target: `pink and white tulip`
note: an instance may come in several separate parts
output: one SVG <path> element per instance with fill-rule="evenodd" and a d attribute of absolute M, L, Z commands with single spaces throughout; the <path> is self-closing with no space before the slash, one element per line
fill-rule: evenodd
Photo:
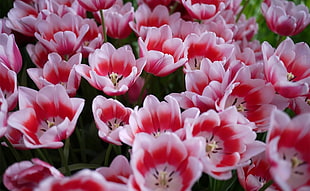
<path fill-rule="evenodd" d="M 45 179 L 49 177 L 53 177 L 62 178 L 64 177 L 56 168 L 45 162 L 37 158 L 35 158 L 30 161 L 23 161 L 15 163 L 8 167 L 5 172 L 3 176 L 3 182 L 6 188 L 10 190 L 15 190 L 28 191 L 33 190 Z"/>
<path fill-rule="evenodd" d="M 94 52 L 89 55 L 89 65 L 82 64 L 76 67 L 77 72 L 89 82 L 92 86 L 110 96 L 115 96 L 125 94 L 128 90 L 134 83 L 140 75 L 145 65 L 145 59 L 141 58 L 136 60 L 134 55 L 130 46 L 125 46 L 115 49 L 113 45 L 109 43 L 104 43 L 99 50 L 97 48 Z"/>
<path fill-rule="evenodd" d="M 58 177 L 52 177 L 48 178 L 41 182 L 40 182 L 39 186 L 33 191 L 39 191 L 43 190 L 48 191 L 60 191 L 58 190 L 66 191 L 70 191 L 74 190 L 85 191 L 126 191 L 127 187 L 126 186 L 107 181 L 101 174 L 95 171 L 92 171 L 88 169 L 84 169 L 69 177 L 60 178 Z"/>
<path fill-rule="evenodd" d="M 37 9 L 33 6 L 24 2 L 21 0 L 18 0 L 14 1 L 13 7 L 8 13 L 8 19 L 7 26 L 11 29 L 20 33 L 27 36 L 33 36 L 36 31 L 36 23 L 38 16 L 39 13 Z"/>
<path fill-rule="evenodd" d="M 134 9 L 131 3 L 129 2 L 123 5 L 116 4 L 110 8 L 104 11 L 105 27 L 106 25 L 107 31 L 107 35 L 110 37 L 117 39 L 123 39 L 127 37 L 132 33 L 132 29 L 130 28 L 129 23 L 133 21 L 134 17 Z"/>
<path fill-rule="evenodd" d="M 183 139 L 185 134 L 183 127 L 183 120 L 179 105 L 175 99 L 170 96 L 167 96 L 165 101 L 160 102 L 156 97 L 152 95 L 148 95 L 145 99 L 142 108 L 135 107 L 134 110 L 130 116 L 129 121 L 129 126 L 123 129 L 120 133 L 120 137 L 123 142 L 129 145 L 132 145 L 135 139 L 135 136 L 140 133 L 143 132 L 147 133 L 156 137 L 166 133 L 167 132 L 173 132 L 177 134 Z"/>
<path fill-rule="evenodd" d="M 129 177 L 132 175 L 132 170 L 128 160 L 125 156 L 121 155 L 119 155 L 114 158 L 109 167 L 101 167 L 96 169 L 96 171 L 100 173 L 107 181 L 112 182 L 119 183 L 117 184 L 127 185 Z"/>
<path fill-rule="evenodd" d="M 62 16 L 59 16 L 53 13 L 47 15 L 46 19 L 42 19 L 37 21 L 37 31 L 34 36 L 51 52 L 56 52 L 62 56 L 67 55 L 71 56 L 71 55 L 75 54 L 77 50 L 82 46 L 83 40 L 89 29 L 89 25 L 83 22 L 83 18 L 79 16 L 69 12 Z"/>
<path fill-rule="evenodd" d="M 55 84 L 60 84 L 64 86 L 69 96 L 73 97 L 76 93 L 77 89 L 79 88 L 81 76 L 76 72 L 75 67 L 81 63 L 82 57 L 81 53 L 78 53 L 69 58 L 68 61 L 63 60 L 59 54 L 55 53 L 48 54 L 48 60 L 45 65 L 41 68 L 30 68 L 26 70 L 29 76 L 34 82 L 39 89 L 52 84 L 57 85 Z"/>
<path fill-rule="evenodd" d="M 270 173 L 273 180 L 283 191 L 295 190 L 308 190 L 310 187 L 310 156 L 308 150 L 308 146 L 310 143 L 310 131 L 309 127 L 310 123 L 310 113 L 300 114 L 292 119 L 285 113 L 279 110 L 275 110 L 272 115 L 272 120 L 270 126 L 270 131 L 268 132 L 266 144 L 267 148 L 266 152 L 268 161 L 270 165 Z"/>
<path fill-rule="evenodd" d="M 141 190 L 145 191 L 158 190 L 180 190 L 189 191 L 197 179 L 201 176 L 202 166 L 198 158 L 201 154 L 203 150 L 201 140 L 199 139 L 194 139 L 182 142 L 176 134 L 172 133 L 163 134 L 162 136 L 157 137 L 144 133 L 139 133 L 136 138 L 133 145 L 131 159 L 130 163 L 133 170 L 133 175 L 131 178 L 132 187 L 138 187 L 131 190 Z"/>
<path fill-rule="evenodd" d="M 188 35 L 186 39 L 184 40 L 185 46 L 185 51 L 184 56 L 188 59 L 188 63 L 185 65 L 187 69 L 199 69 L 200 67 L 201 61 L 203 58 L 207 58 L 213 62 L 216 61 L 223 61 L 227 60 L 232 56 L 234 48 L 234 46 L 225 42 L 224 39 L 220 38 L 215 35 L 215 33 L 207 31 L 203 33 L 198 35 L 196 34 L 192 34 Z"/>
<path fill-rule="evenodd" d="M 130 26 L 137 35 L 143 39 L 144 39 L 150 27 L 158 27 L 162 26 L 166 24 L 169 25 L 176 22 L 176 21 L 180 19 L 180 15 L 179 13 L 175 13 L 171 15 L 170 14 L 168 9 L 166 6 L 160 5 L 156 6 L 152 11 L 146 4 L 141 4 L 138 8 L 134 14 L 134 21 L 130 22 L 129 24 Z"/>
<path fill-rule="evenodd" d="M 145 57 L 147 61 L 144 70 L 147 72 L 159 77 L 165 76 L 173 72 L 186 63 L 186 58 L 184 58 L 184 49 L 185 49 L 183 41 L 179 38 L 173 38 L 171 29 L 168 25 L 164 25 L 158 28 L 153 27 L 149 29 L 146 34 L 145 41 L 140 37 L 138 41 L 140 50 L 140 56 Z"/>
<path fill-rule="evenodd" d="M 269 83 L 262 79 L 252 79 L 250 71 L 248 67 L 242 67 L 237 73 L 234 79 L 232 80 L 230 85 L 228 85 L 222 98 L 217 101 L 217 110 L 219 111 L 223 110 L 228 107 L 232 106 L 236 107 L 237 111 L 246 117 L 250 121 L 255 123 L 256 125 L 255 131 L 261 132 L 268 130 L 271 112 L 277 108 L 277 106 L 273 104 L 273 100 L 277 98 L 273 86 Z M 288 103 L 282 108 L 280 109 L 285 109 Z"/>
<path fill-rule="evenodd" d="M 1 89 L 0 90 L 0 138 L 5 135 L 5 134 L 7 130 L 7 119 L 9 114 L 8 111 L 8 105 L 4 95 Z"/>
<path fill-rule="evenodd" d="M 230 70 L 225 71 L 224 65 L 226 64 L 226 61 L 216 61 L 212 62 L 207 58 L 199 57 L 194 59 L 194 63 L 186 64 L 184 70 L 186 74 L 185 78 L 186 90 L 185 92 L 177 93 L 171 93 L 170 95 L 175 98 L 178 102 L 181 108 L 186 109 L 193 107 L 197 107 L 202 113 L 210 109 L 216 109 L 216 101 L 223 97 L 225 90 L 230 82 L 232 74 Z"/>
<path fill-rule="evenodd" d="M 310 59 L 310 50 L 309 46 L 305 43 L 301 42 L 296 44 L 289 38 L 287 38 L 275 49 L 271 47 L 267 41 L 262 44 L 262 50 L 264 58 L 264 65 L 266 80 L 271 83 L 275 88 L 276 92 L 287 98 L 294 98 L 300 96 L 309 96 L 310 72 L 310 62 L 307 61 Z"/>
<path fill-rule="evenodd" d="M 52 52 L 51 51 L 47 49 L 43 46 L 43 44 L 38 41 L 36 44 L 28 44 L 26 47 L 27 52 L 30 58 L 35 65 L 39 68 L 43 68 L 44 64 L 48 61 L 48 54 Z"/>
<path fill-rule="evenodd" d="M 98 96 L 93 99 L 92 109 L 96 125 L 99 131 L 98 134 L 101 139 L 105 141 L 113 144 L 120 145 L 122 144 L 119 135 L 120 131 L 124 128 L 128 128 L 125 126 L 128 125 L 129 121 L 129 117 L 132 111 L 132 109 L 128 108 L 126 108 L 123 104 L 116 100 L 112 99 L 108 99 L 102 96 Z"/>
<path fill-rule="evenodd" d="M 295 5 L 294 2 L 285 0 L 265 0 L 261 5 L 261 9 L 266 21 L 268 26 L 270 30 L 280 35 L 285 36 L 292 36 L 297 34 L 304 30 L 308 26 L 310 22 L 310 16 L 309 9 L 304 4 Z"/>
<path fill-rule="evenodd" d="M 138 0 L 138 4 L 141 5 L 141 4 L 145 4 L 152 9 L 156 7 L 158 5 L 162 5 L 168 7 L 171 3 L 172 2 L 174 1 L 172 0 Z"/>
<path fill-rule="evenodd" d="M 215 1 L 203 0 L 182 0 L 182 3 L 185 8 L 188 12 L 190 16 L 194 19 L 205 20 L 209 19 L 215 16 L 220 12 L 222 11 L 227 7 L 230 0 L 219 0 Z"/>
<path fill-rule="evenodd" d="M 17 73 L 21 70 L 22 66 L 22 57 L 19 49 L 15 41 L 15 38 L 13 34 L 8 35 L 4 33 L 3 33 L 1 34 L 0 35 L 0 63 L 2 63 L 6 65 L 9 69 L 14 71 Z"/>
<path fill-rule="evenodd" d="M 0 21 L 0 33 L 12 34 L 10 33 L 12 33 L 11 29 L 7 27 L 8 18 L 1 18 Z"/>
<path fill-rule="evenodd" d="M 18 96 L 17 83 L 17 75 L 14 71 L 10 70 L 7 66 L 0 62 L 0 82 L 1 80 L 0 87 L 1 93 L 2 93 L 4 98 L 5 98 L 8 105 L 8 111 L 10 111 L 14 109 L 16 107 L 17 103 Z"/>
<path fill-rule="evenodd" d="M 59 85 L 51 85 L 43 87 L 41 90 L 37 91 L 24 87 L 19 87 L 19 110 L 11 114 L 8 120 L 8 124 L 15 130 L 21 133 L 13 133 L 20 138 L 18 147 L 31 149 L 38 148 L 59 148 L 63 146 L 62 140 L 67 139 L 73 132 L 79 116 L 84 106 L 84 100 L 80 98 L 69 98 L 68 94 L 63 86 L 58 84 Z M 8 137 L 9 141 L 10 137 Z"/>
<path fill-rule="evenodd" d="M 203 171 L 216 179 L 228 179 L 232 177 L 232 170 L 236 169 L 239 167 L 249 164 L 252 157 L 264 151 L 265 147 L 265 143 L 256 140 L 256 133 L 252 130 L 256 127 L 237 111 L 235 107 L 230 107 L 219 113 L 218 113 L 213 110 L 209 110 L 193 120 L 187 120 L 186 128 L 187 130 L 187 138 L 191 139 L 193 137 L 202 137 L 205 141 L 205 153 L 200 159 L 203 165 Z"/>
<path fill-rule="evenodd" d="M 87 10 L 93 12 L 95 12 L 103 9 L 107 9 L 114 5 L 114 3 L 117 1 L 115 0 L 78 0 L 78 1 L 82 7 L 83 7 Z"/>
<path fill-rule="evenodd" d="M 252 156 L 251 162 L 252 160 L 251 164 L 243 167 L 238 168 L 237 171 L 238 179 L 243 188 L 247 191 L 252 191 L 261 189 L 265 184 L 272 180 L 271 176 L 269 172 L 270 167 L 270 163 L 266 160 L 265 152 L 262 152 L 262 153 L 253 157 Z M 265 190 L 268 191 L 275 191 L 280 190 L 274 183 L 269 187 Z"/>
<path fill-rule="evenodd" d="M 310 113 L 310 101 L 308 97 L 301 96 L 290 100 L 290 103 L 289 108 L 297 115 L 304 113 Z"/>

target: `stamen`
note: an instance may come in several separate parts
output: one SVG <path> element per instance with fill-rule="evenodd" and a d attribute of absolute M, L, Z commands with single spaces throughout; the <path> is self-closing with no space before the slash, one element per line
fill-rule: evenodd
<path fill-rule="evenodd" d="M 159 175 L 158 179 L 159 181 L 159 186 L 163 188 L 167 187 L 168 182 L 167 177 L 167 172 L 163 171 L 164 172 L 160 172 Z"/>
<path fill-rule="evenodd" d="M 108 126 L 110 130 L 114 130 L 121 126 L 122 126 L 123 122 L 124 121 L 117 122 L 117 119 L 115 118 L 116 119 L 107 121 Z"/>
<path fill-rule="evenodd" d="M 173 175 L 175 172 L 176 171 L 167 172 L 167 165 L 164 169 L 158 172 L 156 168 L 155 171 L 155 173 L 151 174 L 157 179 L 157 183 L 156 181 L 155 185 L 161 188 L 169 188 L 169 183 L 173 181 Z"/>
<path fill-rule="evenodd" d="M 292 168 L 295 168 L 301 165 L 302 163 L 303 165 L 303 161 L 299 159 L 295 156 L 291 158 Z"/>
<path fill-rule="evenodd" d="M 52 121 L 48 120 L 46 120 L 47 128 L 51 128 L 51 127 L 55 126 L 55 120 L 53 117 Z"/>
<path fill-rule="evenodd" d="M 206 152 L 208 153 L 213 152 L 217 149 L 218 146 L 216 141 L 211 141 L 211 142 L 207 144 L 206 148 Z"/>
<path fill-rule="evenodd" d="M 294 74 L 290 72 L 288 73 L 287 74 L 287 80 L 290 81 L 291 81 L 296 78 Z"/>
<path fill-rule="evenodd" d="M 114 86 L 117 86 L 119 82 L 122 78 L 122 76 L 117 74 L 118 73 L 111 72 L 113 73 L 109 74 L 109 77 L 112 82 Z"/>
<path fill-rule="evenodd" d="M 310 105 L 310 99 L 308 98 L 306 98 L 305 102 L 309 105 Z"/>
<path fill-rule="evenodd" d="M 246 106 L 245 108 L 241 102 L 237 107 L 237 111 L 239 112 L 243 112 L 246 111 Z"/>

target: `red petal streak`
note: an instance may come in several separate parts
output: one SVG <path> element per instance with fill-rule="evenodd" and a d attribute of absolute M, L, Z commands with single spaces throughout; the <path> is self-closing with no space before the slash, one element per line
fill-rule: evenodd
<path fill-rule="evenodd" d="M 25 133 L 35 142 L 32 144 L 40 144 L 40 143 L 36 135 L 36 134 L 38 130 L 39 125 L 38 120 L 35 114 L 33 113 L 34 114 L 30 114 L 29 118 L 25 121 L 24 120 L 23 124 L 25 128 Z"/>
<path fill-rule="evenodd" d="M 142 175 L 145 175 L 149 170 L 150 169 L 154 167 L 155 165 L 153 161 L 154 160 L 152 156 L 147 152 L 145 152 L 143 157 L 139 160 L 138 160 L 136 165 L 137 165 L 136 167 Z"/>
<path fill-rule="evenodd" d="M 102 60 L 101 62 L 97 64 L 97 65 L 94 69 L 94 70 L 98 75 L 103 76 L 107 76 L 110 70 L 110 62 L 107 60 Z"/>
<path fill-rule="evenodd" d="M 154 161 L 158 166 L 158 164 L 162 164 L 166 162 L 168 161 L 166 160 L 170 157 L 168 157 L 168 153 L 166 153 L 170 151 L 167 151 L 167 147 L 160 147 L 158 148 L 152 152 L 152 157 Z"/>
<path fill-rule="evenodd" d="M 201 56 L 209 58 L 212 62 L 222 60 L 222 56 L 223 56 L 222 52 L 215 47 L 213 46 L 209 46 L 205 44 L 191 44 L 188 51 L 188 58 L 193 58 L 199 56 Z"/>
<path fill-rule="evenodd" d="M 70 121 L 71 120 L 72 120 L 75 114 L 75 110 L 74 112 L 71 107 L 67 105 L 63 104 L 65 103 L 60 102 L 59 104 L 59 108 L 58 115 L 59 116 L 64 119 L 64 118 L 68 117 Z"/>
<path fill-rule="evenodd" d="M 279 147 L 295 147 L 297 140 L 297 138 L 300 132 L 296 130 L 290 129 L 287 128 L 286 130 L 282 132 L 281 137 L 278 144 Z"/>
<path fill-rule="evenodd" d="M 173 147 L 177 145 L 172 145 L 172 147 L 169 153 L 168 162 L 169 164 L 174 165 L 181 163 L 185 158 L 186 157 L 186 153 L 181 152 L 181 150 L 178 150 L 180 149 Z"/>
<path fill-rule="evenodd" d="M 76 190 L 89 191 L 102 190 L 102 188 L 103 186 L 97 182 L 90 180 L 85 180 L 81 179 L 83 180 L 72 180 L 64 184 L 62 184 L 59 182 L 55 183 L 52 187 L 51 189 L 52 191 L 69 190 Z"/>
<path fill-rule="evenodd" d="M 208 132 L 212 133 L 213 130 L 217 124 L 217 121 L 211 119 L 207 119 L 202 122 L 194 125 L 193 132 L 192 131 L 193 136 L 196 136 L 200 134 L 198 133 L 204 132 Z"/>
<path fill-rule="evenodd" d="M 223 167 L 232 166 L 236 165 L 239 161 L 240 158 L 238 154 L 236 153 L 232 153 L 234 154 L 226 154 L 222 155 L 223 157 L 219 164 L 215 166 L 219 167 Z"/>
<path fill-rule="evenodd" d="M 15 83 L 14 79 L 9 76 L 8 73 L 2 72 L 4 73 L 0 73 L 0 88 L 3 92 L 4 91 L 11 93 L 14 92 Z"/>

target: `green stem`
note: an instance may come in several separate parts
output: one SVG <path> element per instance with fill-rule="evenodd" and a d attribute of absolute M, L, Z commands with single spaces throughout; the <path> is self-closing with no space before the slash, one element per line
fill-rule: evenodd
<path fill-rule="evenodd" d="M 103 31 L 104 43 L 107 42 L 107 37 L 105 23 L 104 18 L 104 14 L 102 9 L 100 10 L 101 22 Z"/>
<path fill-rule="evenodd" d="M 242 14 L 246 7 L 249 3 L 249 0 L 245 0 L 243 4 L 242 8 L 238 14 L 236 18 L 236 24 L 238 22 Z"/>
<path fill-rule="evenodd" d="M 260 188 L 259 191 L 264 191 L 274 183 L 272 182 L 274 181 L 270 180 L 264 184 L 263 187 Z"/>
<path fill-rule="evenodd" d="M 105 154 L 104 166 L 108 166 L 109 162 L 109 160 L 111 152 L 113 145 L 114 144 L 109 144 Z"/>
<path fill-rule="evenodd" d="M 141 105 L 141 104 L 143 100 L 144 93 L 147 87 L 148 83 L 150 80 L 152 76 L 151 74 L 147 73 L 146 77 L 145 78 L 145 82 L 140 92 L 138 100 L 137 105 Z"/>
<path fill-rule="evenodd" d="M 115 145 L 113 145 L 114 152 L 118 155 L 119 155 L 123 154 L 121 152 L 121 146 Z"/>
<path fill-rule="evenodd" d="M 0 158 L 0 163 L 1 167 L 0 165 L 0 170 L 5 169 L 8 167 L 8 164 L 5 158 L 5 154 L 2 148 L 2 146 L 0 146 L 0 154 L 1 160 Z"/>
<path fill-rule="evenodd" d="M 47 156 L 42 149 L 36 149 L 36 151 L 40 158 L 44 161 L 52 165 L 52 162 L 48 156 L 47 158 Z"/>
<path fill-rule="evenodd" d="M 59 150 L 59 152 L 61 159 L 62 166 L 64 167 L 65 171 L 65 173 L 63 173 L 67 176 L 71 175 L 71 174 L 68 164 L 69 154 L 69 150 L 70 140 L 68 137 L 65 141 L 65 144 L 63 149 L 61 148 L 57 149 Z"/>
<path fill-rule="evenodd" d="M 214 178 L 210 176 L 209 177 L 210 186 L 209 187 L 211 191 L 218 191 L 219 190 L 218 187 L 218 183 L 219 181 Z"/>
<path fill-rule="evenodd" d="M 137 10 L 138 6 L 138 4 L 136 0 L 132 0 L 132 4 L 134 8 L 134 10 Z"/>
<path fill-rule="evenodd" d="M 6 144 L 12 153 L 16 160 L 17 161 L 21 161 L 21 157 L 17 151 L 13 146 L 9 140 L 5 137 L 3 137 L 4 140 Z"/>
<path fill-rule="evenodd" d="M 176 1 L 171 7 L 170 10 L 170 14 L 173 14 L 178 6 L 179 4 L 180 3 Z"/>
<path fill-rule="evenodd" d="M 276 46 L 280 46 L 279 45 L 282 41 L 286 39 L 286 36 L 284 36 L 278 35 Z"/>
<path fill-rule="evenodd" d="M 75 131 L 80 147 L 80 151 L 81 157 L 83 162 L 86 162 L 87 158 L 86 160 L 86 156 L 85 149 L 86 151 L 85 138 L 84 133 L 82 133 L 81 134 L 80 129 L 76 129 Z M 81 124 L 83 124 L 81 121 L 80 124 L 81 128 L 82 126 Z"/>
<path fill-rule="evenodd" d="M 73 171 L 85 169 L 86 168 L 91 169 L 95 169 L 100 167 L 100 165 L 96 164 L 81 163 L 78 163 L 74 164 L 68 165 L 69 171 Z M 66 169 L 62 167 L 57 170 L 61 171 L 63 173 L 67 172 L 66 171 Z"/>

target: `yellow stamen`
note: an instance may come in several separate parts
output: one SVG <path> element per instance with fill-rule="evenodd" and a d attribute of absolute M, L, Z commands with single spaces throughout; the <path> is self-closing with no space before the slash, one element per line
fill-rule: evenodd
<path fill-rule="evenodd" d="M 113 72 L 109 75 L 109 76 L 114 86 L 116 86 L 118 83 L 118 74 Z"/>
<path fill-rule="evenodd" d="M 209 143 L 208 143 L 206 147 L 206 152 L 209 153 L 214 151 L 218 146 L 216 142 L 217 141 L 213 141 Z"/>
<path fill-rule="evenodd" d="M 242 105 L 244 104 L 239 104 L 237 107 L 237 111 L 240 112 L 244 112 L 246 108 Z"/>
<path fill-rule="evenodd" d="M 55 122 L 54 122 L 47 120 L 46 121 L 49 129 L 50 128 L 52 127 L 55 126 Z"/>
<path fill-rule="evenodd" d="M 163 171 L 159 172 L 158 178 L 159 180 L 159 186 L 162 188 L 166 188 L 168 183 L 167 176 L 167 172 L 161 172 Z"/>
<path fill-rule="evenodd" d="M 296 168 L 297 167 L 301 164 L 303 163 L 303 161 L 299 159 L 295 156 L 291 158 L 292 168 Z"/>
<path fill-rule="evenodd" d="M 288 74 L 287 72 L 287 80 L 289 81 L 293 81 L 291 80 L 295 79 L 295 75 L 293 73 L 289 72 Z"/>

